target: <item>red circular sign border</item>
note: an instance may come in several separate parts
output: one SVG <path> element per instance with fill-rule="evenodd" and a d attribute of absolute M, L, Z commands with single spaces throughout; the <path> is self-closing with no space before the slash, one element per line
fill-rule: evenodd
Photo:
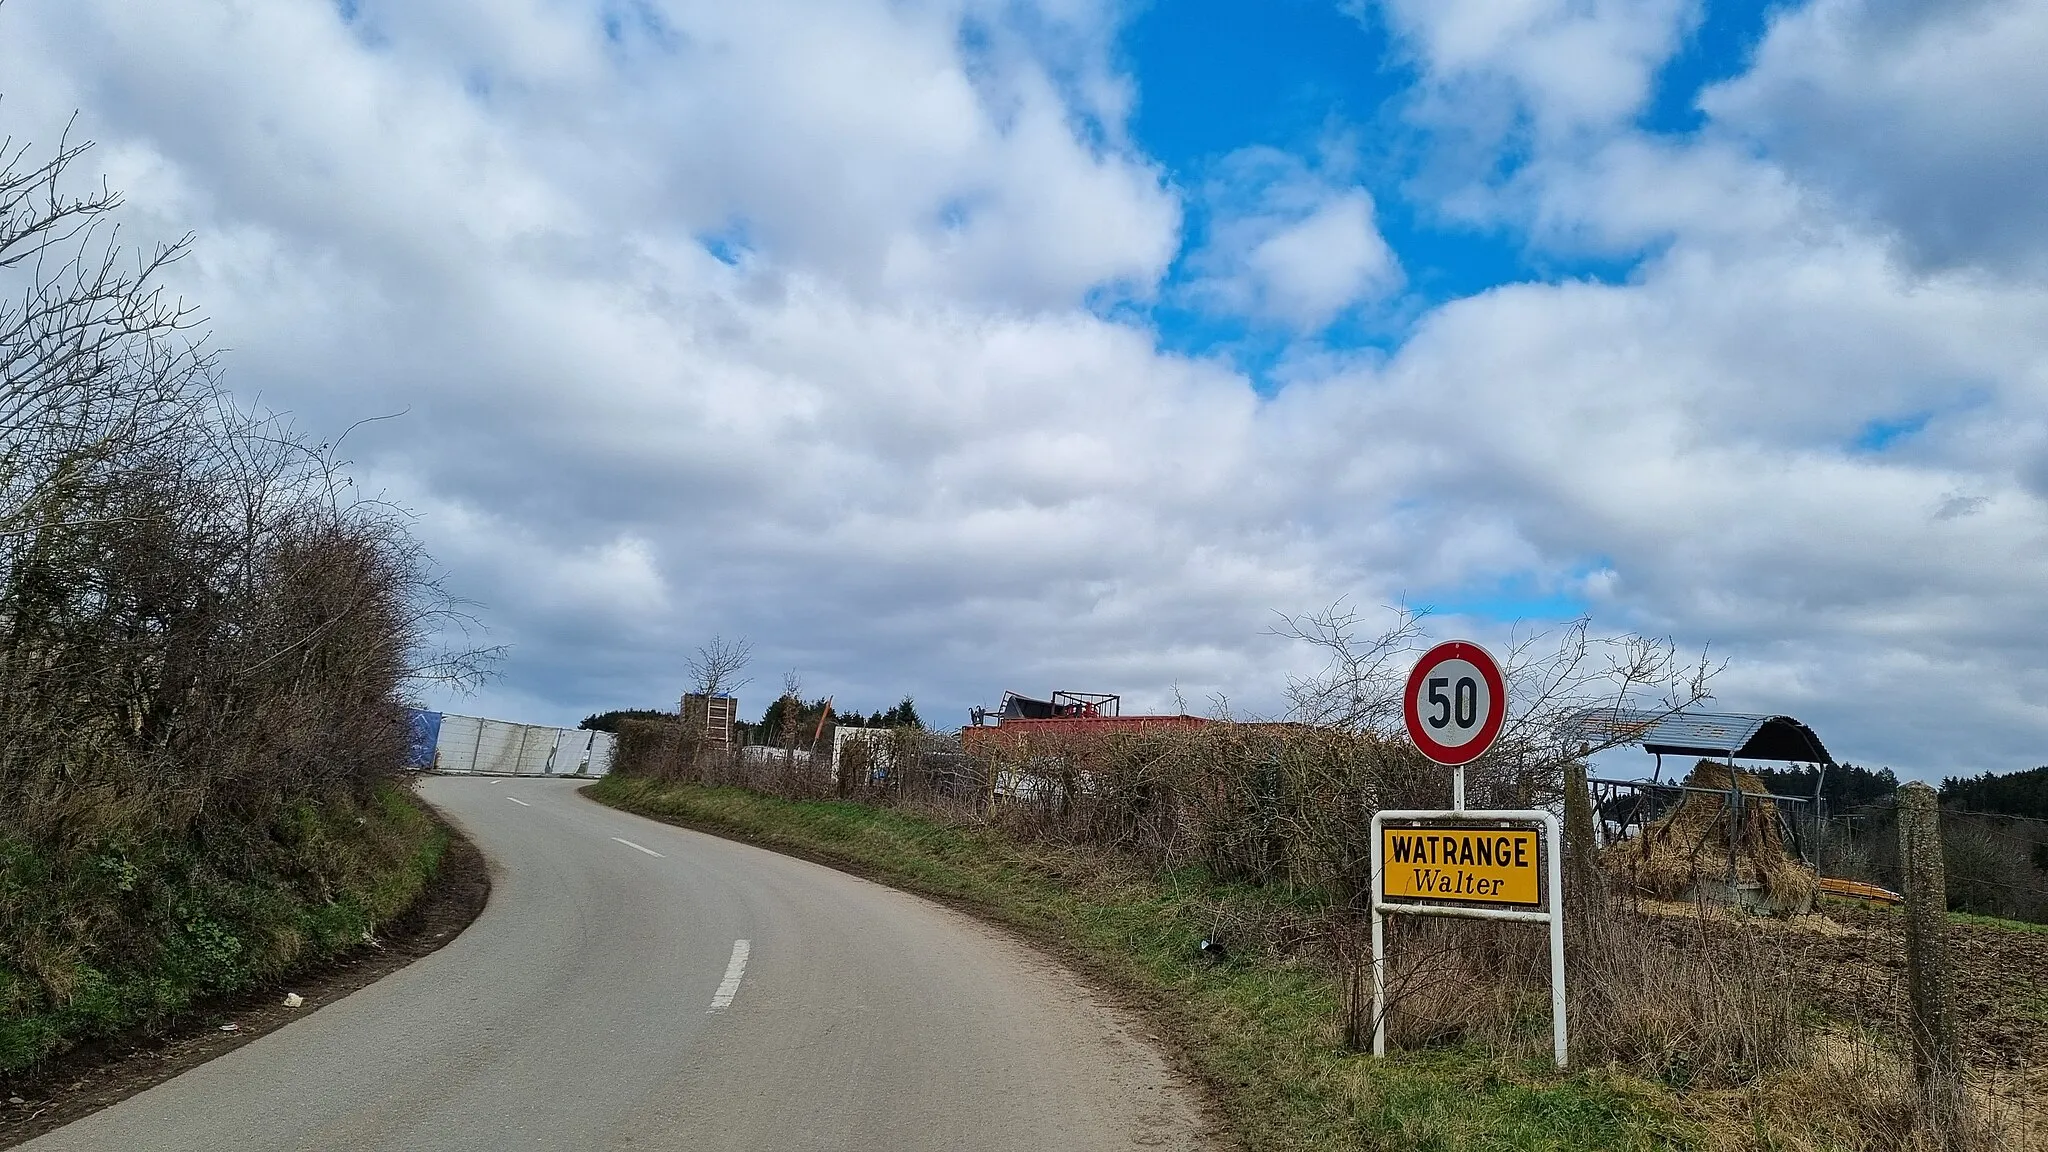
<path fill-rule="evenodd" d="M 1503 675 L 1497 662 L 1484 648 L 1470 641 L 1454 640 L 1438 644 L 1425 653 L 1410 672 L 1403 694 L 1404 718 L 1410 738 L 1427 759 L 1444 766 L 1463 766 L 1484 755 L 1498 737 L 1505 720 L 1506 693 Z M 1466 659 L 1479 669 L 1489 688 L 1492 711 L 1486 723 L 1472 740 L 1456 748 L 1445 747 L 1428 737 L 1421 720 L 1417 690 L 1429 671 L 1449 659 Z"/>

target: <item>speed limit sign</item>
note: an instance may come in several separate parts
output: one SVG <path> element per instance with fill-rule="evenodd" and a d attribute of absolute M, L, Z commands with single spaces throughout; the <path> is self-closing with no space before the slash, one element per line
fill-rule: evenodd
<path fill-rule="evenodd" d="M 1501 667 L 1485 649 L 1474 643 L 1460 640 L 1438 644 L 1423 655 L 1409 675 L 1404 692 L 1404 710 L 1407 729 L 1417 748 L 1430 760 L 1448 766 L 1464 765 L 1478 758 L 1494 743 L 1503 725 L 1507 700 Z"/>

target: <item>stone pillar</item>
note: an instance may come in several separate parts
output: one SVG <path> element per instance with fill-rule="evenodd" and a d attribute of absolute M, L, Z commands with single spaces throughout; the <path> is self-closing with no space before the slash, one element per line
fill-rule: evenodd
<path fill-rule="evenodd" d="M 1905 932 L 1909 1003 L 1908 1020 L 1917 1077 L 1930 1104 L 1943 1103 L 1955 1088 L 1958 1065 L 1955 1054 L 1947 939 L 1945 875 L 1936 790 L 1916 781 L 1903 786 L 1896 795 L 1905 906 Z"/>
<path fill-rule="evenodd" d="M 1574 761 L 1564 767 L 1565 822 L 1564 827 L 1565 872 L 1571 899 L 1567 905 L 1569 918 L 1582 923 L 1602 902 L 1604 891 L 1597 860 L 1594 811 L 1587 779 L 1587 770 L 1584 762 Z"/>

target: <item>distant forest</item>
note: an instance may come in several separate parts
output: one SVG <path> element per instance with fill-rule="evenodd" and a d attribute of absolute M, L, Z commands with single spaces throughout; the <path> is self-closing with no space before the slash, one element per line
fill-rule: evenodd
<path fill-rule="evenodd" d="M 1986 773 L 1975 777 L 1949 777 L 1940 784 L 1939 794 L 1945 807 L 1967 811 L 2048 820 L 2048 765 L 2024 771 L 2001 774 Z M 1829 808 L 1837 812 L 1886 799 L 1900 786 L 1896 775 L 1889 767 L 1872 770 L 1853 765 L 1829 767 L 1821 790 Z M 1751 769 L 1774 794 L 1809 799 L 1813 794 L 1816 768 L 1802 766 L 1779 769 Z"/>
<path fill-rule="evenodd" d="M 1952 777 L 1944 780 L 1939 790 L 1944 805 L 1963 810 L 2048 820 L 2048 765 L 2025 771 L 2003 774 L 1986 773 L 1976 777 Z"/>
<path fill-rule="evenodd" d="M 824 698 L 810 701 L 786 694 L 768 705 L 760 722 L 753 724 L 742 722 L 736 725 L 740 743 L 775 743 L 786 727 L 802 734 L 805 741 L 816 727 L 819 716 L 829 705 Z M 830 722 L 838 726 L 889 728 L 901 727 L 924 728 L 913 699 L 907 696 L 893 707 L 864 715 L 856 711 L 843 712 L 832 708 Z M 677 714 L 672 710 L 646 709 L 623 709 L 588 715 L 578 726 L 583 729 L 617 733 L 622 720 L 673 720 Z"/>
<path fill-rule="evenodd" d="M 628 709 L 604 712 L 586 717 L 579 725 L 580 729 L 617 733 L 621 721 L 627 719 L 650 720 L 673 719 L 676 712 L 653 709 Z"/>
<path fill-rule="evenodd" d="M 1899 780 L 1890 768 L 1871 770 L 1852 763 L 1828 767 L 1822 782 L 1822 796 L 1828 809 L 1837 812 L 1889 798 L 1899 787 Z M 1813 796 L 1817 769 L 1811 766 L 1797 766 L 1783 769 L 1760 768 L 1748 770 L 1759 777 L 1771 792 L 1778 795 L 1808 799 Z"/>

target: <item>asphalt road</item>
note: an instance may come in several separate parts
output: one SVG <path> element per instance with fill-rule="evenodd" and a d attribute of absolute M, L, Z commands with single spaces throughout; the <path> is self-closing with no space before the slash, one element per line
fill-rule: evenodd
<path fill-rule="evenodd" d="M 441 778 L 424 781 L 423 794 L 464 828 L 491 862 L 494 888 L 485 912 L 458 940 L 381 981 L 181 1076 L 22 1146 L 33 1150 L 503 1152 L 516 1149 L 753 1150 L 1058 1150 L 1203 1147 L 1197 1100 L 1129 1017 L 1089 995 L 1061 968 L 998 932 L 940 906 L 810 863 L 640 819 L 586 801 L 562 781 Z"/>

